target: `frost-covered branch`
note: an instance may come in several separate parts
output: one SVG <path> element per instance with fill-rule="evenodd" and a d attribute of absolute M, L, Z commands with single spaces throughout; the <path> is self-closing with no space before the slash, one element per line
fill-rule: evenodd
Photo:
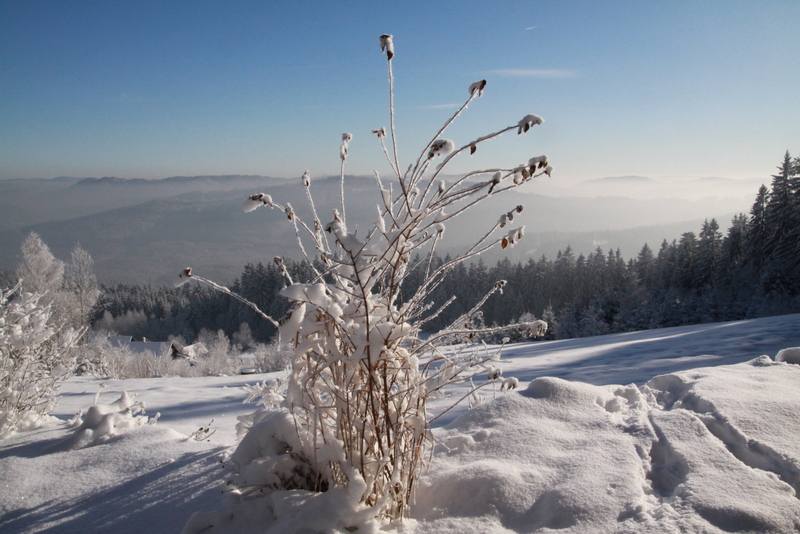
<path fill-rule="evenodd" d="M 241 296 L 229 290 L 229 289 L 203 277 L 193 274 L 191 268 L 187 268 L 179 274 L 175 284 L 176 287 L 184 284 L 193 279 L 203 283 L 218 291 L 231 297 L 250 308 L 276 328 L 280 326 L 277 322 L 262 311 L 255 304 Z"/>

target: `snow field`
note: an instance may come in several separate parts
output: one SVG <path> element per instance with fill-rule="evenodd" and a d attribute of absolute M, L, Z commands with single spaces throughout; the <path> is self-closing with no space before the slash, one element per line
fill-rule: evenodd
<path fill-rule="evenodd" d="M 434 430 L 437 443 L 429 471 L 420 479 L 409 520 L 384 528 L 397 534 L 547 532 L 796 532 L 800 527 L 800 444 L 800 366 L 772 361 L 781 349 L 800 346 L 799 315 L 747 321 L 508 346 L 499 365 L 505 378 L 519 377 L 520 389 L 507 393 L 483 388 L 484 403 L 472 409 L 459 408 L 436 422 L 445 425 Z M 63 385 L 61 399 L 53 417 L 37 430 L 22 432 L 0 442 L 0 531 L 4 533 L 135 532 L 194 532 L 209 526 L 208 532 L 344 532 L 353 519 L 345 492 L 281 492 L 242 503 L 223 491 L 232 473 L 220 467 L 236 442 L 236 417 L 254 412 L 256 405 L 242 403 L 248 394 L 240 388 L 275 375 L 209 378 L 167 377 L 109 382 L 74 376 Z M 87 414 L 102 381 L 106 384 L 97 404 L 112 405 L 125 391 L 146 404 L 146 414 L 127 414 L 120 428 L 103 429 L 95 445 L 66 446 L 78 434 L 67 422 L 80 410 Z M 162 413 L 156 425 L 130 425 L 133 416 L 153 416 Z M 188 436 L 208 424 L 217 432 L 200 442 Z M 435 401 L 436 410 L 463 391 L 457 387 L 448 398 Z M 358 532 L 374 532 L 377 526 L 363 523 Z M 121 402 L 116 411 L 101 410 L 103 416 L 124 413 Z M 657 376 L 645 382 L 639 378 L 650 369 Z M 84 427 L 98 431 L 100 418 Z"/>

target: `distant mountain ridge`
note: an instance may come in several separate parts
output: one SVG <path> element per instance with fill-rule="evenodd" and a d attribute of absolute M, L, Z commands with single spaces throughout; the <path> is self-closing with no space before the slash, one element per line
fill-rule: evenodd
<path fill-rule="evenodd" d="M 179 183 L 187 184 L 192 183 L 211 183 L 228 184 L 236 182 L 244 182 L 266 180 L 273 180 L 274 178 L 268 176 L 258 175 L 203 175 L 199 176 L 176 176 L 151 180 L 139 178 L 120 178 L 116 177 L 86 178 L 82 179 L 73 185 L 78 186 L 109 185 L 169 185 Z"/>
<path fill-rule="evenodd" d="M 299 177 L 289 179 L 255 175 L 225 175 L 221 176 L 176 176 L 160 180 L 126 179 L 110 177 L 72 180 L 0 181 L 0 268 L 13 268 L 17 265 L 20 244 L 31 230 L 39 233 L 58 258 L 67 259 L 73 246 L 78 242 L 95 258 L 97 275 L 102 281 L 157 282 L 171 280 L 177 270 L 190 265 L 198 271 L 225 283 L 239 275 L 246 262 L 267 261 L 278 254 L 299 259 L 293 230 L 283 214 L 266 208 L 250 215 L 242 212 L 242 204 L 247 195 L 264 192 L 282 203 L 290 202 L 300 217 L 309 220 L 307 201 Z M 516 261 L 553 255 L 570 244 L 576 253 L 588 254 L 598 245 L 604 250 L 621 248 L 626 257 L 634 256 L 646 241 L 655 250 L 664 238 L 670 241 L 686 231 L 698 232 L 703 219 L 716 217 L 724 229 L 735 212 L 748 212 L 757 189 L 753 188 L 744 199 L 708 199 L 701 202 L 659 195 L 641 200 L 626 195 L 637 187 L 623 187 L 627 183 L 673 187 L 644 177 L 624 178 L 622 188 L 609 187 L 620 177 L 610 177 L 604 181 L 593 181 L 597 194 L 585 184 L 563 189 L 561 196 L 547 192 L 557 181 L 534 181 L 511 194 L 492 195 L 467 217 L 449 222 L 445 236 L 437 249 L 442 254 L 462 252 L 472 235 L 489 230 L 501 214 L 521 203 L 526 208 L 514 223 L 527 225 L 526 236 L 519 245 L 483 257 L 488 262 L 507 256 Z M 348 227 L 361 235 L 372 225 L 379 201 L 374 177 L 345 176 Z M 339 209 L 339 176 L 312 177 L 311 188 L 321 220 L 328 221 L 334 208 Z M 443 178 L 450 184 L 456 177 Z"/>
<path fill-rule="evenodd" d="M 651 178 L 647 177 L 632 175 L 622 176 L 606 177 L 595 179 L 588 180 L 582 183 L 608 183 L 612 182 L 621 183 L 658 183 L 657 181 Z"/>

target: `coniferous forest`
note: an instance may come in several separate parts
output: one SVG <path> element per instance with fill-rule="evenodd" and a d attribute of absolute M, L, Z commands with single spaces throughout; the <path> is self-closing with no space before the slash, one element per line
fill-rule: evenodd
<path fill-rule="evenodd" d="M 725 232 L 715 219 L 706 220 L 696 234 L 688 231 L 672 242 L 665 240 L 656 247 L 644 244 L 635 258 L 624 259 L 618 251 L 597 249 L 587 256 L 574 254 L 569 245 L 553 258 L 530 259 L 525 263 L 513 263 L 507 259 L 490 266 L 481 261 L 457 267 L 436 290 L 431 313 L 454 295 L 453 303 L 425 325 L 430 331 L 445 327 L 480 300 L 499 280 L 507 280 L 503 293 L 491 296 L 484 306 L 483 320 L 486 325 L 506 325 L 529 313 L 550 323 L 547 337 L 560 339 L 681 325 L 734 320 L 800 311 L 800 158 L 792 158 L 787 151 L 769 187 L 761 185 L 749 214 L 736 214 Z M 175 288 L 123 284 L 102 287 L 102 295 L 93 312 L 93 327 L 156 340 L 178 335 L 190 343 L 203 330 L 221 330 L 230 335 L 267 342 L 275 333 L 274 328 L 246 307 L 223 294 L 195 284 Z M 268 315 L 280 319 L 288 310 L 289 302 L 278 295 L 285 283 L 276 264 L 247 264 L 230 289 L 258 305 Z M 416 258 L 414 269 L 406 280 L 404 290 L 413 295 L 427 263 L 425 258 Z M 312 271 L 306 263 L 286 261 L 294 281 L 310 281 Z M 434 257 L 434 263 L 450 259 Z"/>

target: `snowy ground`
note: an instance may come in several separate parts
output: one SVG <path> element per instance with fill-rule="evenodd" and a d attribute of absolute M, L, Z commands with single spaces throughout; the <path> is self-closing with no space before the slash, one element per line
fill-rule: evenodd
<path fill-rule="evenodd" d="M 571 532 L 800 532 L 800 383 L 800 366 L 771 361 L 780 349 L 800 346 L 800 314 L 779 317 L 569 340 L 512 345 L 504 351 L 504 376 L 520 378 L 520 389 L 509 394 L 482 389 L 487 402 L 470 411 L 460 408 L 440 418 L 433 466 L 419 486 L 411 519 L 393 529 L 402 534 L 444 533 Z M 240 386 L 266 378 L 254 375 L 216 378 L 163 378 L 106 382 L 99 403 L 111 403 L 125 390 L 146 403 L 148 417 L 161 413 L 159 421 L 88 447 L 71 450 L 65 442 L 75 432 L 65 424 L 75 413 L 92 405 L 101 380 L 73 377 L 62 388 L 62 398 L 52 421 L 39 429 L 18 434 L 0 442 L 0 532 L 153 532 L 179 532 L 193 513 L 223 506 L 220 483 L 226 474 L 218 462 L 235 442 L 235 417 L 254 411 Z M 277 522 L 260 527 L 244 518 L 229 532 L 336 532 L 336 511 L 282 506 L 273 498 Z M 185 437 L 212 421 L 213 435 L 200 442 Z"/>

